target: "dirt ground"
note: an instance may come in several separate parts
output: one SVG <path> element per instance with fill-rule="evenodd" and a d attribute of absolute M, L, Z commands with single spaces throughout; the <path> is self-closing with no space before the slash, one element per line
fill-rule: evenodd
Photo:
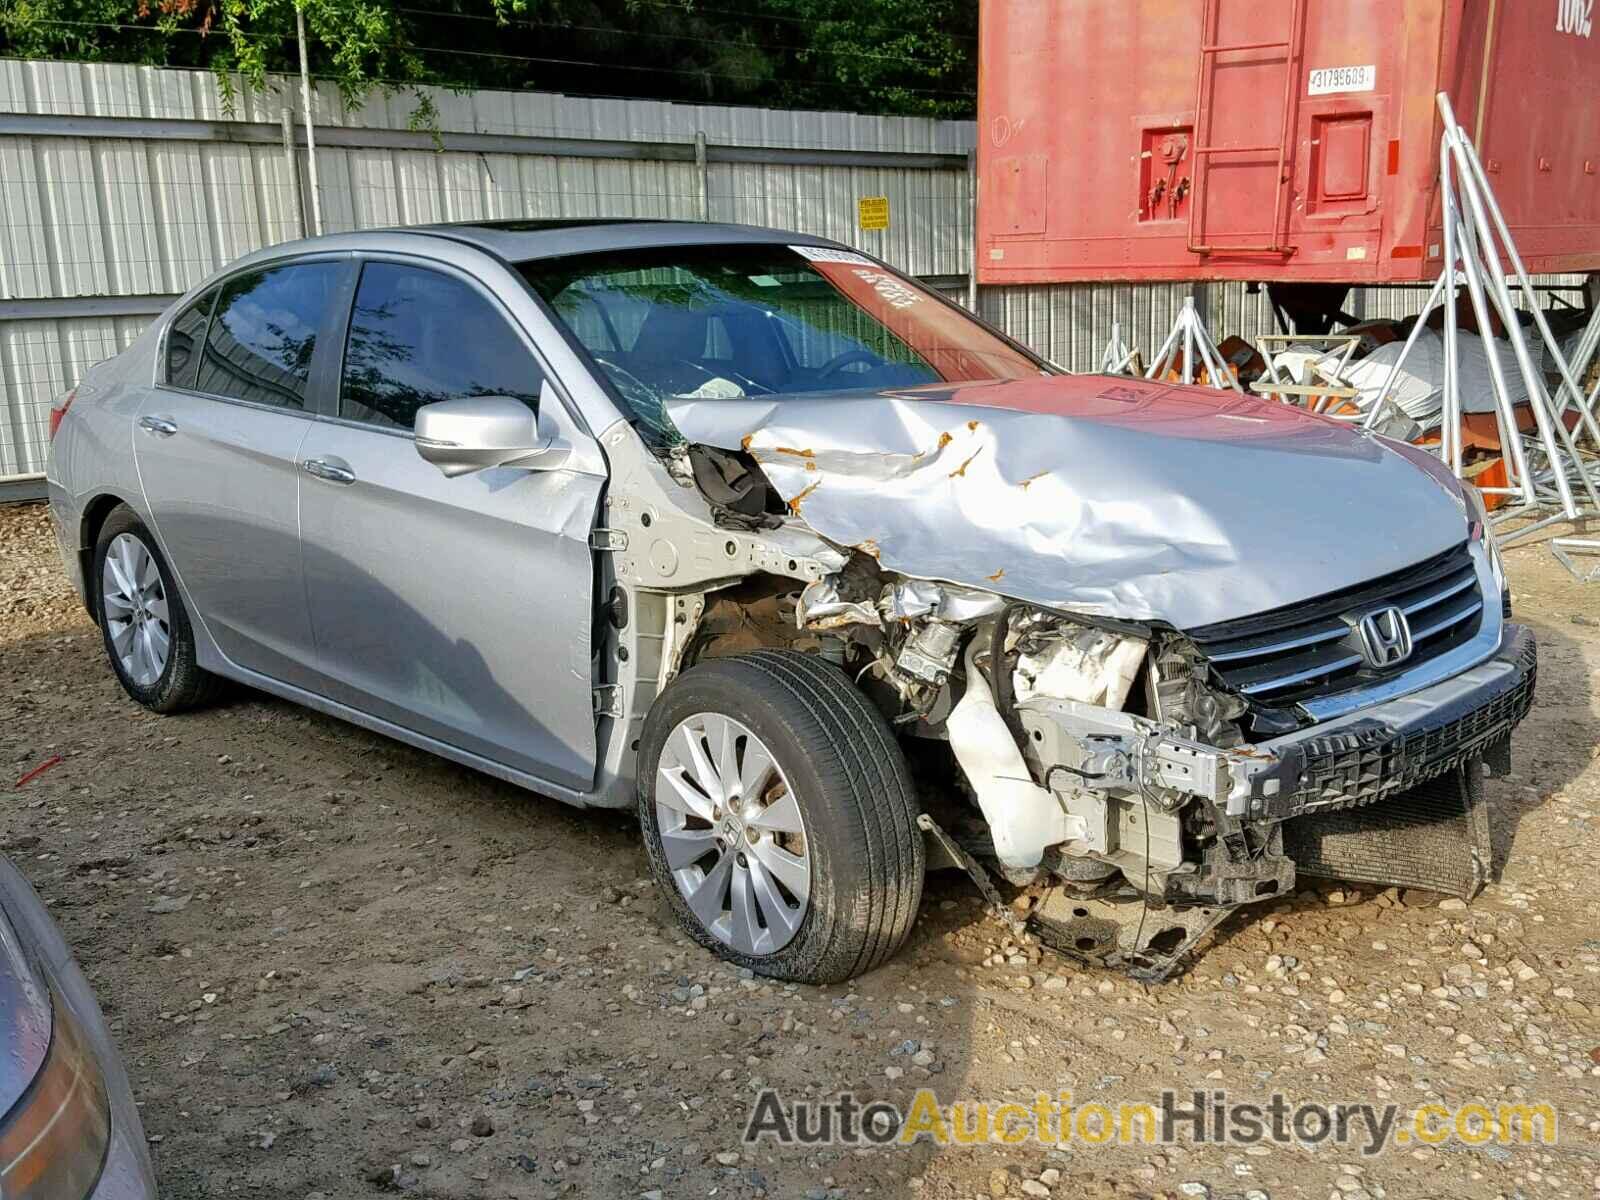
<path fill-rule="evenodd" d="M 50 905 L 98 992 L 127 1059 L 166 1197 L 360 1197 L 395 1190 L 426 1197 L 967 1196 L 1568 1197 L 1600 1191 L 1600 904 L 1594 884 L 1600 777 L 1600 583 L 1579 586 L 1538 546 L 1509 554 L 1516 608 L 1541 641 L 1538 700 L 1516 739 L 1514 777 L 1488 783 L 1502 877 L 1468 908 L 1413 894 L 1323 885 L 1232 920 L 1187 974 L 1155 989 L 1051 957 L 1007 954 L 1005 934 L 958 875 L 933 877 L 913 939 L 890 965 L 848 986 L 813 990 L 739 976 L 681 938 L 651 886 L 631 815 L 574 811 L 340 723 L 249 692 L 196 715 L 156 718 L 124 698 L 58 566 L 42 506 L 0 508 L 0 768 L 10 769 L 0 843 Z M 948 1100 L 1010 1100 L 1070 1088 L 1076 1101 L 1154 1100 L 1162 1090 L 1227 1089 L 1231 1098 L 1439 1103 L 1545 1101 L 1560 1114 L 1557 1145 L 1396 1147 L 1369 1159 L 1353 1148 L 1043 1145 L 848 1150 L 740 1145 L 754 1096 L 765 1085 L 798 1099 L 846 1091 L 905 1102 L 922 1086 Z M 16 790 L 9 782 L 58 753 L 64 761 Z"/>

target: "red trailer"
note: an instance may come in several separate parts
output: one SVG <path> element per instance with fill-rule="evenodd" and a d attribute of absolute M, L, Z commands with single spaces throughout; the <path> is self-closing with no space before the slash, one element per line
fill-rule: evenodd
<path fill-rule="evenodd" d="M 1585 0 L 982 0 L 979 95 L 979 280 L 990 285 L 1095 280 L 1243 280 L 1371 285 L 1432 280 L 1441 270 L 1436 91 L 1448 91 L 1460 122 L 1472 135 L 1528 268 L 1539 273 L 1600 271 L 1600 21 Z"/>

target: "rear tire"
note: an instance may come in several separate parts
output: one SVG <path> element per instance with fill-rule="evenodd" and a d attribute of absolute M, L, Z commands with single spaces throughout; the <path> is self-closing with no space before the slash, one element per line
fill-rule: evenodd
<path fill-rule="evenodd" d="M 121 504 L 108 515 L 100 530 L 94 551 L 90 593 L 113 671 L 129 696 L 149 709 L 165 715 L 209 703 L 220 693 L 224 681 L 198 666 L 192 626 L 173 577 L 152 533 L 129 507 Z"/>
<path fill-rule="evenodd" d="M 697 664 L 675 680 L 655 703 L 645 723 L 639 758 L 639 810 L 651 870 L 681 925 L 698 944 L 761 975 L 814 984 L 840 982 L 880 966 L 906 941 L 918 911 L 925 867 L 923 838 L 915 823 L 919 807 L 906 759 L 883 717 L 836 667 L 814 657 L 791 651 L 762 651 Z M 748 780 L 765 750 L 774 768 L 758 786 Z M 726 741 L 728 771 L 715 771 Z"/>

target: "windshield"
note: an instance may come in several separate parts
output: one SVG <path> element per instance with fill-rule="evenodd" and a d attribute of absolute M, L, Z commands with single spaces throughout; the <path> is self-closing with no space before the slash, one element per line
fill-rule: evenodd
<path fill-rule="evenodd" d="M 815 247 L 759 245 L 646 248 L 523 263 L 519 270 L 589 353 L 626 403 L 640 431 L 657 440 L 678 440 L 662 406 L 667 398 L 726 399 L 804 393 L 812 395 L 929 384 L 1027 378 L 1049 372 L 1043 364 L 919 285 L 857 254 Z"/>

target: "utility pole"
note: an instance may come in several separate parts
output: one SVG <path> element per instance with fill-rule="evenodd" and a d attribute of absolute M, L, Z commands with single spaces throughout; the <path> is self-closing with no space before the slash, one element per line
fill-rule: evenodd
<path fill-rule="evenodd" d="M 311 102 L 311 90 L 303 7 L 297 3 L 296 8 L 297 33 L 300 69 L 302 109 L 307 143 L 307 156 L 311 202 L 313 234 L 318 235 L 323 233 L 317 160 Z"/>

